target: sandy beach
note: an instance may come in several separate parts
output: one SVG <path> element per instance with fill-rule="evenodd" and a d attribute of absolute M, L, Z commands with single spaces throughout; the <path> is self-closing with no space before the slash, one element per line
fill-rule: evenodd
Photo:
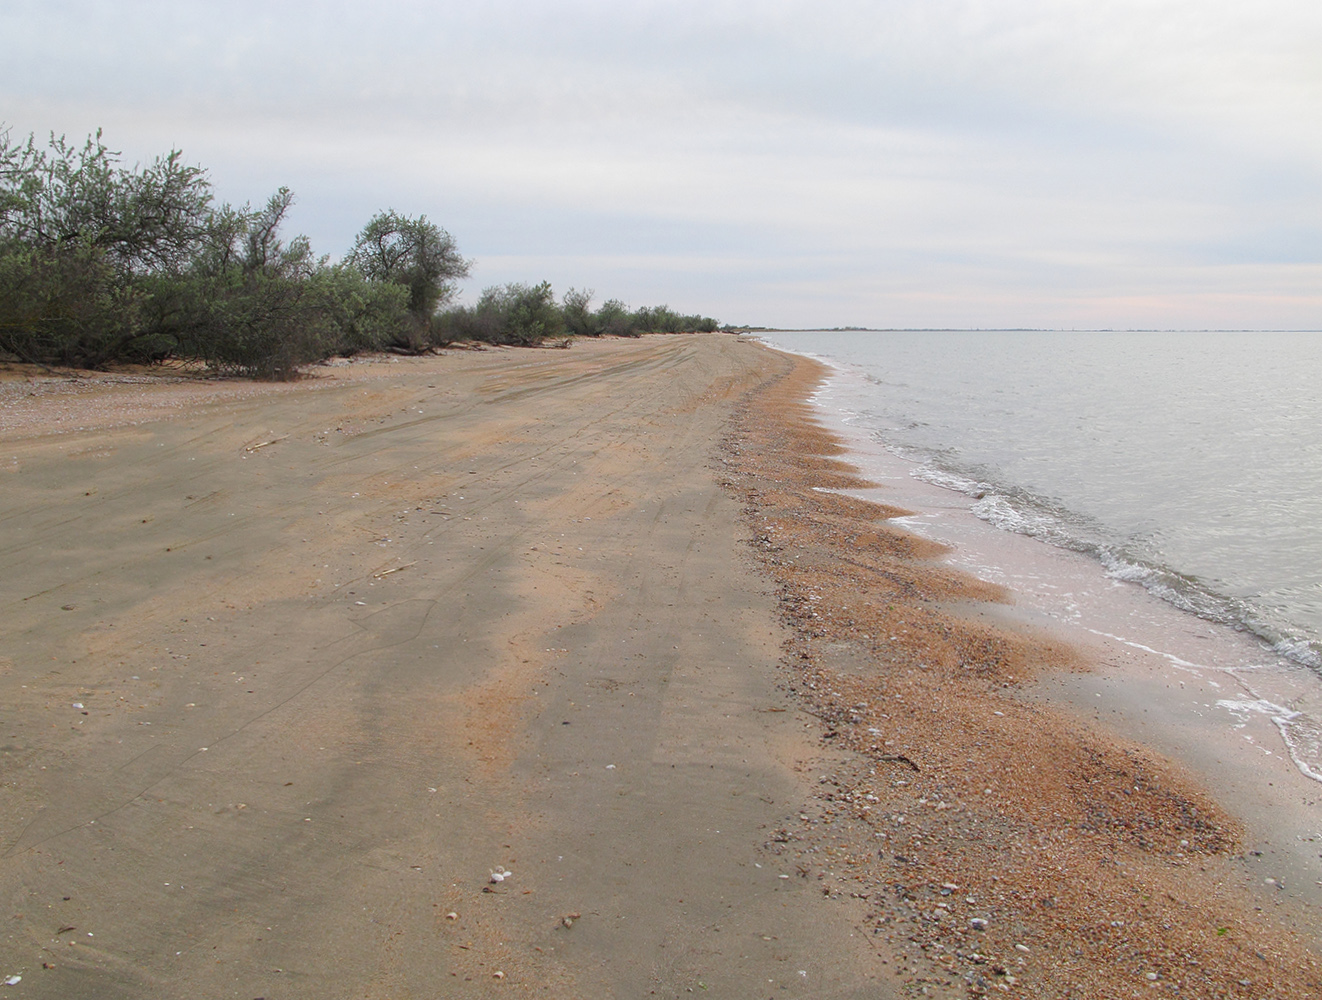
<path fill-rule="evenodd" d="M 806 404 L 824 369 L 726 334 L 576 342 L 570 350 L 488 350 L 321 365 L 300 383 L 263 385 L 148 373 L 65 379 L 12 369 L 0 381 L 0 608 L 3 930 L 0 997 L 637 997 L 1142 996 L 1300 998 L 1322 995 L 1312 894 L 1265 887 L 1244 776 L 1178 760 L 1178 747 L 1072 708 L 1116 684 L 1105 655 L 1007 613 L 1015 595 L 952 566 L 948 551 L 889 520 L 912 512 L 879 505 Z"/>

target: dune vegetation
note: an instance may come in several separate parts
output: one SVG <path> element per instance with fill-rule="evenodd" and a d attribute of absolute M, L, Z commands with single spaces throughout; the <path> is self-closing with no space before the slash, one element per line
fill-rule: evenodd
<path fill-rule="evenodd" d="M 126 167 L 97 133 L 80 146 L 54 135 L 43 145 L 32 136 L 19 140 L 0 130 L 0 354 L 28 363 L 87 368 L 182 359 L 200 362 L 215 372 L 267 378 L 291 378 L 301 366 L 336 355 L 385 350 L 417 353 L 464 341 L 530 346 L 570 337 L 715 330 L 717 321 L 660 307 L 630 308 L 614 298 L 593 309 L 591 292 L 571 289 L 558 301 L 549 283 L 511 283 L 486 289 L 471 307 L 454 303 L 458 280 L 469 275 L 473 262 L 462 256 L 452 235 L 425 217 L 382 211 L 369 220 L 342 261 L 315 254 L 306 236 L 281 236 L 295 194 L 282 187 L 258 208 L 217 203 L 206 169 L 188 164 L 177 149 L 144 165 Z"/>

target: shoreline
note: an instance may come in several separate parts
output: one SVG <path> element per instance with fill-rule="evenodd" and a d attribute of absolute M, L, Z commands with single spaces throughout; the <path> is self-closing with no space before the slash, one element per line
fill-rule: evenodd
<path fill-rule="evenodd" d="M 868 453 L 884 440 L 886 450 L 913 462 L 912 477 L 971 497 L 976 516 L 992 524 L 1098 560 L 1112 579 L 1137 583 L 1178 608 L 1260 637 L 1274 656 L 1318 669 L 1322 623 L 1307 598 L 1308 564 L 1295 565 L 1292 585 L 1281 542 L 1295 526 L 1311 524 L 1308 507 L 1300 504 L 1288 477 L 1275 478 L 1261 466 L 1280 467 L 1280 452 L 1293 429 L 1266 418 L 1258 430 L 1270 439 L 1247 460 L 1256 475 L 1213 447 L 1206 460 L 1176 461 L 1163 471 L 1156 450 L 1145 451 L 1134 438 L 1125 443 L 1125 407 L 1095 381 L 1084 384 L 1053 338 L 937 338 L 941 348 L 989 351 L 1009 365 L 970 389 L 969 406 L 941 404 L 943 387 L 957 400 L 959 380 L 976 377 L 956 355 L 948 369 L 919 337 L 870 338 L 824 333 L 821 339 L 796 335 L 767 342 L 824 362 L 836 373 L 821 398 L 845 420 L 847 438 L 869 427 L 878 440 L 863 442 Z M 1131 434 L 1159 439 L 1156 414 L 1176 425 L 1183 411 L 1189 426 L 1203 426 L 1219 442 L 1234 438 L 1223 411 L 1204 426 L 1198 406 L 1217 390 L 1210 371 L 1190 372 L 1202 393 L 1176 397 L 1152 412 L 1135 414 Z M 1076 410 L 1094 410 L 1111 441 L 1088 445 L 1070 429 Z M 1130 345 L 1119 335 L 1090 341 L 1086 356 L 1114 376 L 1115 354 Z M 1159 343 L 1151 372 L 1135 372 L 1135 381 L 1150 389 L 1153 377 L 1189 352 L 1168 340 Z M 1039 383 L 1057 363 L 1069 392 L 1059 396 Z M 1253 527 L 1276 542 L 1259 552 L 1263 566 L 1246 544 Z M 1221 487 L 1197 477 L 1215 474 L 1214 455 L 1230 468 Z M 1023 402 L 998 415 L 993 401 L 1023 391 Z M 1272 345 L 1282 351 L 1305 349 L 1296 339 L 1283 338 Z M 1223 549 L 1211 521 L 1225 520 L 1226 545 Z M 1031 412 L 1043 423 L 1040 440 L 1025 419 Z M 1247 337 L 1225 344 L 1229 354 L 1245 349 Z M 1032 367 L 1037 347 L 1046 351 L 1042 370 Z M 1218 487 L 1226 491 L 1224 507 L 1212 503 Z M 1176 450 L 1198 451 L 1173 438 L 1167 443 Z M 905 379 L 913 378 L 913 399 L 906 401 Z M 897 352 L 889 374 L 884 352 Z M 892 385 L 894 390 L 877 395 L 877 384 Z M 1023 366 L 1009 360 L 1024 349 Z M 1232 406 L 1244 405 L 1243 386 Z M 1191 479 L 1172 474 L 1181 468 Z"/>
<path fill-rule="evenodd" d="M 1026 696 L 1105 723 L 1119 733 L 1180 761 L 1230 806 L 1235 815 L 1251 819 L 1249 849 L 1271 858 L 1272 870 L 1260 873 L 1275 890 L 1311 909 L 1322 907 L 1322 864 L 1315 844 L 1322 844 L 1322 783 L 1316 770 L 1322 757 L 1311 722 L 1322 709 L 1322 681 L 1313 669 L 1282 656 L 1258 636 L 1199 617 L 1148 592 L 1138 583 L 1115 580 L 1095 558 L 993 525 L 972 512 L 973 498 L 911 475 L 916 465 L 885 450 L 832 410 L 820 392 L 813 398 L 824 420 L 846 441 L 851 458 L 878 487 L 852 494 L 875 502 L 900 501 L 920 511 L 895 522 L 922 536 L 951 545 L 950 564 L 1009 588 L 1014 606 L 979 610 L 996 620 L 1043 629 L 1082 651 L 1093 666 L 1087 672 L 1052 675 L 1025 691 Z M 1286 722 L 1291 713 L 1280 704 L 1300 708 L 1294 720 Z"/>
<path fill-rule="evenodd" d="M 969 949 L 995 950 L 1005 975 L 986 984 L 1033 990 L 1007 961 L 1047 943 L 1054 968 L 1035 968 L 1037 995 L 1129 995 L 1130 988 L 1155 983 L 1203 995 L 1255 996 L 1268 984 L 1275 996 L 1309 996 L 1315 989 L 1316 936 L 1304 900 L 1265 899 L 1247 862 L 1235 861 L 1245 831 L 1215 800 L 1217 785 L 1156 753 L 1151 739 L 1141 741 L 1056 700 L 1032 697 L 1034 678 L 1088 681 L 1087 651 L 1066 645 L 1063 630 L 1032 627 L 999 609 L 1007 595 L 992 595 L 981 616 L 951 582 L 937 542 L 915 553 L 912 535 L 877 520 L 888 515 L 905 525 L 915 516 L 873 506 L 891 498 L 862 480 L 841 439 L 824 429 L 795 433 L 748 493 L 768 570 L 780 584 L 785 615 L 797 633 L 798 694 L 830 723 L 832 740 L 912 772 L 879 784 L 878 775 L 854 772 L 842 793 L 865 836 L 907 846 L 878 860 L 857 859 L 848 878 L 870 889 L 921 881 L 870 915 L 875 930 L 898 944 L 908 935 L 929 958 L 922 986 L 948 982 L 940 964 L 964 965 L 964 975 L 978 975 Z M 799 409 L 808 425 L 816 421 L 806 401 L 826 369 L 802 358 L 818 374 L 802 376 Z M 974 903 L 955 908 L 930 886 L 958 886 L 945 895 L 959 897 L 972 885 Z M 954 910 L 977 927 L 978 947 L 969 940 L 968 924 L 943 921 Z M 1273 915 L 1268 935 L 1250 931 L 1264 917 L 1268 901 Z M 765 442 L 770 432 L 746 421 L 744 435 Z M 878 821 L 859 799 L 889 813 Z M 949 614 L 953 598 L 965 611 Z M 974 916 L 979 905 L 996 913 Z M 796 462 L 795 448 L 811 456 Z"/>

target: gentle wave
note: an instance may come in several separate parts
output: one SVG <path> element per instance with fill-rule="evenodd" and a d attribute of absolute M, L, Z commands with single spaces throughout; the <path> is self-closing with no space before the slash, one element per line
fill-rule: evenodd
<path fill-rule="evenodd" d="M 1218 707 L 1224 708 L 1245 721 L 1250 714 L 1260 714 L 1269 718 L 1279 731 L 1291 758 L 1302 773 L 1316 781 L 1322 782 L 1322 728 L 1316 720 L 1305 714 L 1288 709 L 1266 700 L 1223 700 L 1217 702 Z"/>
<path fill-rule="evenodd" d="M 1104 530 L 1053 502 L 1016 487 L 1002 486 L 946 468 L 929 459 L 916 467 L 912 474 L 924 482 L 968 495 L 976 500 L 970 509 L 977 517 L 997 527 L 1096 558 L 1110 578 L 1140 585 L 1153 595 L 1186 612 L 1257 636 L 1276 654 L 1315 670 L 1322 669 L 1322 647 L 1306 637 L 1286 631 L 1269 621 L 1248 602 L 1219 592 L 1200 580 L 1142 556 L 1106 538 Z M 899 456 L 915 462 L 919 457 L 893 448 Z"/>

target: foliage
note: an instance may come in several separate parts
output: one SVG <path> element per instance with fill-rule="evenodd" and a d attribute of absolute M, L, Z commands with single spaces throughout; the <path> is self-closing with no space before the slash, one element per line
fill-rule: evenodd
<path fill-rule="evenodd" d="M 445 340 L 473 340 L 505 345 L 534 346 L 549 338 L 562 337 L 566 333 L 565 316 L 555 302 L 550 283 L 543 282 L 536 286 L 514 283 L 485 289 L 475 307 L 457 307 L 439 317 L 438 330 Z"/>
<path fill-rule="evenodd" d="M 391 210 L 375 216 L 358 235 L 347 260 L 371 280 L 391 282 L 406 287 L 409 292 L 408 310 L 420 320 L 429 320 L 438 308 L 453 296 L 456 279 L 467 277 L 471 264 L 461 256 L 451 235 L 422 216 L 412 220 Z"/>
<path fill-rule="evenodd" d="M 143 297 L 136 289 L 116 281 L 114 270 L 103 251 L 80 241 L 34 248 L 12 241 L 0 249 L 0 349 L 26 361 L 94 368 L 112 359 L 151 360 L 153 354 L 151 338 L 142 336 L 138 320 Z"/>
<path fill-rule="evenodd" d="M 716 320 L 699 316 L 683 316 L 663 306 L 632 311 L 619 300 L 609 299 L 595 312 L 591 310 L 592 291 L 569 289 L 557 307 L 548 282 L 533 286 L 515 283 L 485 289 L 475 307 L 454 307 L 440 314 L 433 326 L 436 339 L 441 342 L 469 340 L 500 344 L 532 345 L 563 336 L 638 336 L 644 333 L 711 332 L 719 328 Z"/>
<path fill-rule="evenodd" d="M 400 341 L 405 331 L 411 332 L 418 329 L 418 325 L 408 311 L 409 295 L 407 288 L 392 283 L 371 281 L 350 264 L 319 267 L 310 282 L 313 294 L 337 332 L 337 339 L 330 353 L 345 355 L 378 350 Z M 420 343 L 418 350 L 431 344 Z"/>
<path fill-rule="evenodd" d="M 161 338 L 143 324 L 146 293 L 141 283 L 148 275 L 178 272 L 202 245 L 210 216 L 211 190 L 202 170 L 185 165 L 177 151 L 132 171 L 117 166 L 117 155 L 102 144 L 99 132 L 80 148 L 52 135 L 46 148 L 39 147 L 31 135 L 24 143 L 12 143 L 8 130 L 0 133 L 0 349 L 35 362 L 97 367 L 112 360 L 153 361 L 165 346 Z"/>
<path fill-rule="evenodd" d="M 279 234 L 294 197 L 283 187 L 259 210 L 214 205 L 210 184 L 203 169 L 186 165 L 176 150 L 142 168 L 124 169 L 98 133 L 79 148 L 54 135 L 43 149 L 32 137 L 15 144 L 0 130 L 0 350 L 33 362 L 96 367 L 115 361 L 151 361 L 173 356 L 196 358 L 221 371 L 280 378 L 290 377 L 298 366 L 334 353 L 375 350 L 407 340 L 419 323 L 409 314 L 413 290 L 408 284 L 420 267 L 433 278 L 430 295 L 445 294 L 444 282 L 435 284 L 436 263 L 457 260 L 452 239 L 421 219 L 402 227 L 419 244 L 422 264 L 403 274 L 403 282 L 373 279 L 351 264 L 335 266 L 314 257 L 305 236 L 286 241 Z"/>
<path fill-rule="evenodd" d="M 205 246 L 182 275 L 162 276 L 152 284 L 155 328 L 171 336 L 182 354 L 200 359 L 219 371 L 279 378 L 289 377 L 297 365 L 320 357 L 326 333 L 320 312 L 306 301 L 308 280 L 316 270 L 307 241 L 300 237 L 286 244 L 278 237 L 279 226 L 292 203 L 292 193 L 281 188 L 259 212 L 225 206 L 214 215 Z"/>
<path fill-rule="evenodd" d="M 176 149 L 142 167 L 124 168 L 98 132 L 79 147 L 53 135 L 43 147 L 31 136 L 17 143 L 0 127 L 0 352 L 34 363 L 97 367 L 120 361 L 149 362 L 177 356 L 201 360 L 217 371 L 269 378 L 292 378 L 300 366 L 336 353 L 391 349 L 417 352 L 462 339 L 531 346 L 556 338 L 717 329 L 714 319 L 677 314 L 665 306 L 632 310 L 613 298 L 593 312 L 591 291 L 570 289 L 557 304 L 550 285 L 513 283 L 487 288 L 474 306 L 442 309 L 470 269 L 451 235 L 422 216 L 413 219 L 390 210 L 372 217 L 341 265 L 314 256 L 306 236 L 280 236 L 294 196 L 282 187 L 259 209 L 216 204 L 205 170 L 187 164 Z"/>
<path fill-rule="evenodd" d="M 258 211 L 226 207 L 216 214 L 206 247 L 179 281 L 165 282 L 156 295 L 159 328 L 171 330 L 183 354 L 203 360 L 218 370 L 270 378 L 292 378 L 298 366 L 338 353 L 381 349 L 409 325 L 406 287 L 369 280 L 351 265 L 331 266 L 326 259 L 314 259 L 309 243 L 302 235 L 286 243 L 277 235 L 294 195 L 283 187 Z"/>
<path fill-rule="evenodd" d="M 0 133 L 0 240 L 46 250 L 78 244 L 101 251 L 120 277 L 181 269 L 205 239 L 211 215 L 212 190 L 203 169 L 184 164 L 179 150 L 160 157 L 141 170 L 117 167 L 118 155 L 103 145 L 99 131 L 79 148 L 52 134 L 46 150 L 39 147 L 31 135 L 23 145 L 12 144 L 7 131 Z"/>
<path fill-rule="evenodd" d="M 590 290 L 577 290 L 571 287 L 562 298 L 562 309 L 567 332 L 575 336 L 595 336 L 601 332 L 596 325 L 595 318 L 590 309 L 591 302 L 594 293 Z"/>

